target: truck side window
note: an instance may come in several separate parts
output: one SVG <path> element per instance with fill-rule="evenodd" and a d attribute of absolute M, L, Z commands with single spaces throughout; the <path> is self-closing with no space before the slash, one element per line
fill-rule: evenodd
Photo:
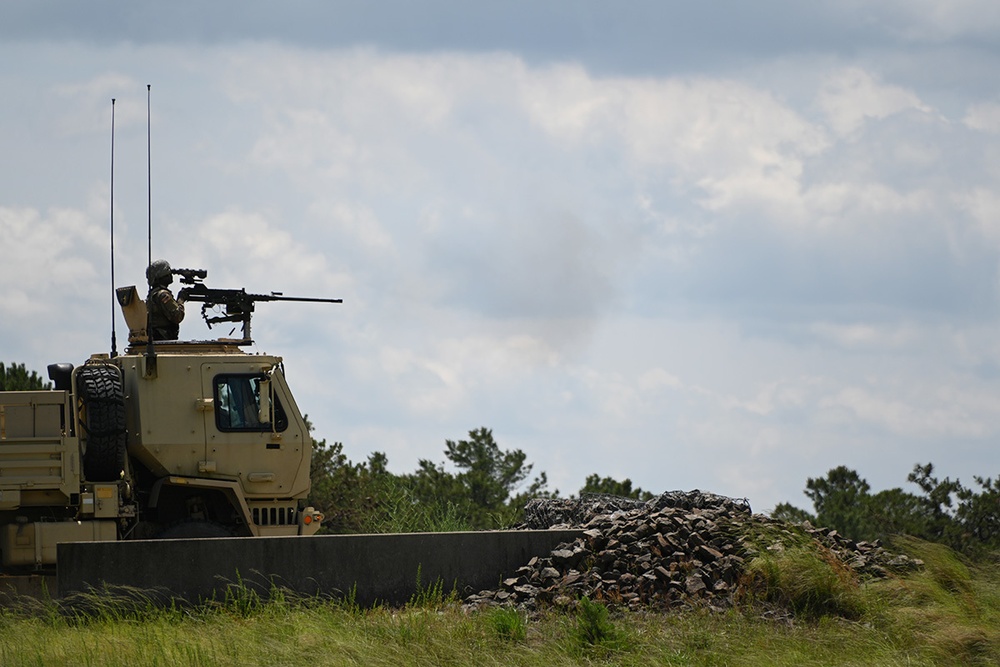
<path fill-rule="evenodd" d="M 220 431 L 271 431 L 271 424 L 259 421 L 260 395 L 260 380 L 264 377 L 259 375 L 247 375 L 227 374 L 216 376 L 214 380 L 214 397 L 216 424 Z M 272 407 L 275 420 L 275 430 L 284 431 L 288 425 L 287 417 L 278 397 L 273 396 Z"/>

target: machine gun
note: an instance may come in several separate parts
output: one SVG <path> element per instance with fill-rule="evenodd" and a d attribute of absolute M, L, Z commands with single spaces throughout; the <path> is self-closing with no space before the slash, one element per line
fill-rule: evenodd
<path fill-rule="evenodd" d="M 248 294 L 245 289 L 227 289 L 209 288 L 202 282 L 207 276 L 207 270 L 178 268 L 171 271 L 174 275 L 180 276 L 180 283 L 187 285 L 178 292 L 178 299 L 202 303 L 202 316 L 209 328 L 214 324 L 225 322 L 242 322 L 243 343 L 251 343 L 251 318 L 254 311 L 256 302 L 269 301 L 317 302 L 328 303 L 342 303 L 342 299 L 334 299 L 303 297 L 288 297 L 279 292 L 268 294 Z M 224 307 L 224 312 L 214 309 Z"/>

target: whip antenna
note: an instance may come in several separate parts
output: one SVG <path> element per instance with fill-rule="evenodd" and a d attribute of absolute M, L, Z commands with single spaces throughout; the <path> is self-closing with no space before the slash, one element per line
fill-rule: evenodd
<path fill-rule="evenodd" d="M 151 84 L 147 84 L 147 181 L 148 203 L 148 222 L 147 231 L 148 253 L 147 271 L 152 262 L 151 247 L 151 145 L 150 96 Z M 145 376 L 151 378 L 156 376 L 156 355 L 154 347 L 150 310 L 147 306 L 147 320 L 146 324 L 147 346 Z"/>
<path fill-rule="evenodd" d="M 148 225 L 147 229 L 148 251 L 148 258 L 147 267 L 152 263 L 151 244 L 151 148 L 150 95 L 151 85 L 147 83 L 147 177 L 148 207 Z"/>
<path fill-rule="evenodd" d="M 115 123 L 115 98 L 112 98 L 111 141 L 111 165 L 110 188 L 110 215 L 111 283 L 112 292 L 111 309 L 112 328 L 111 337 L 111 352 L 110 356 L 113 358 L 117 356 L 116 329 L 115 304 L 115 281 L 114 258 L 114 145 Z"/>

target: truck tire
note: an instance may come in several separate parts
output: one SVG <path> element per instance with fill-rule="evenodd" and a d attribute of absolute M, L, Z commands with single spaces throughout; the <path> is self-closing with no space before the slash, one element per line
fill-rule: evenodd
<path fill-rule="evenodd" d="M 177 522 L 167 527 L 157 535 L 155 539 L 188 539 L 232 537 L 234 532 L 222 524 L 204 520 L 189 519 Z"/>
<path fill-rule="evenodd" d="M 127 437 L 126 430 L 125 409 L 121 376 L 117 368 L 109 365 L 89 365 L 78 369 L 76 382 L 78 399 L 82 405 L 83 417 L 79 423 L 86 436 L 86 448 L 83 458 L 83 469 L 86 480 L 94 482 L 109 482 L 119 480 L 125 465 Z"/>

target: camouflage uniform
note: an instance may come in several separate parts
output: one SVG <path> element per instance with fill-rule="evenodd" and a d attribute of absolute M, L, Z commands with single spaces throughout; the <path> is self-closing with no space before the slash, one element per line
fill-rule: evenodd
<path fill-rule="evenodd" d="M 163 340 L 177 340 L 179 336 L 179 324 L 183 320 L 185 312 L 183 303 L 177 301 L 170 290 L 165 286 L 160 285 L 152 287 L 147 298 L 146 304 L 149 315 L 149 326 L 154 341 Z"/>
<path fill-rule="evenodd" d="M 177 340 L 179 333 L 179 325 L 184 317 L 183 294 L 181 301 L 176 300 L 167 286 L 172 282 L 173 278 L 169 264 L 164 260 L 155 260 L 147 269 L 146 274 L 150 289 L 146 302 L 148 317 L 148 328 L 153 340 Z"/>

